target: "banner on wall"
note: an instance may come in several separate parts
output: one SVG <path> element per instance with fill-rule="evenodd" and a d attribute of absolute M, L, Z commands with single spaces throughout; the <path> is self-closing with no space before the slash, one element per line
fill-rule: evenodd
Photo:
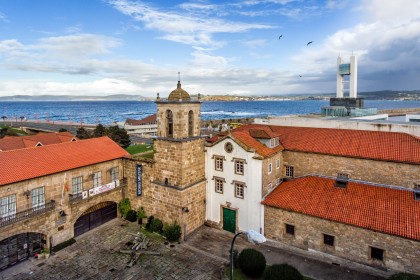
<path fill-rule="evenodd" d="M 141 196 L 142 194 L 142 165 L 137 165 L 136 170 L 136 188 L 137 196 Z"/>

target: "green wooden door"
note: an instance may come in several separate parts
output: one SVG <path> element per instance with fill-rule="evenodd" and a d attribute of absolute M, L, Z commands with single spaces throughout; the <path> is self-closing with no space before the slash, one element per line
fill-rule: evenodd
<path fill-rule="evenodd" d="M 225 208 L 223 208 L 223 229 L 229 231 L 233 233 L 235 233 L 236 229 L 236 211 Z"/>

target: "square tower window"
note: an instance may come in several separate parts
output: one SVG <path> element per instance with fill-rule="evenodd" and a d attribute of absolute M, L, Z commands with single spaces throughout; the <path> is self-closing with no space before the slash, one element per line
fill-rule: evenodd
<path fill-rule="evenodd" d="M 286 234 L 288 234 L 294 236 L 295 234 L 295 226 L 290 224 L 285 224 L 285 228 Z"/>
<path fill-rule="evenodd" d="M 384 250 L 379 248 L 374 247 L 370 247 L 370 255 L 371 259 L 376 260 L 378 260 L 383 261 L 384 255 Z"/>
<path fill-rule="evenodd" d="M 323 243 L 326 245 L 330 246 L 334 246 L 334 241 L 335 237 L 331 235 L 325 234 L 323 234 Z"/>

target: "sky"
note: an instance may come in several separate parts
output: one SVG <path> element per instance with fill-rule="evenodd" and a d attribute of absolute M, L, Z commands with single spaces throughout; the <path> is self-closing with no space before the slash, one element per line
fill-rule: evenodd
<path fill-rule="evenodd" d="M 127 94 L 154 97 L 159 92 L 161 97 L 167 96 L 176 86 L 180 72 L 182 87 L 191 94 L 269 95 L 334 93 L 336 88 L 336 65 L 338 55 L 347 63 L 353 53 L 358 58 L 358 91 L 393 90 L 420 90 L 420 0 L 385 0 L 261 0 L 193 1 L 71 0 L 0 0 L 0 96 L 21 95 L 96 95 Z"/>

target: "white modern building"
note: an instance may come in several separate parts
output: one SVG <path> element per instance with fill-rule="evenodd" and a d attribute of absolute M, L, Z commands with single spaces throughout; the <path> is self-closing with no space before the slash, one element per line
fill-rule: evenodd
<path fill-rule="evenodd" d="M 118 122 L 117 125 L 123 128 L 128 132 L 126 133 L 133 135 L 133 134 L 138 136 L 148 138 L 153 136 L 157 136 L 158 123 L 157 119 L 156 114 L 154 114 L 140 120 L 138 120 L 127 118 L 125 122 Z"/>

